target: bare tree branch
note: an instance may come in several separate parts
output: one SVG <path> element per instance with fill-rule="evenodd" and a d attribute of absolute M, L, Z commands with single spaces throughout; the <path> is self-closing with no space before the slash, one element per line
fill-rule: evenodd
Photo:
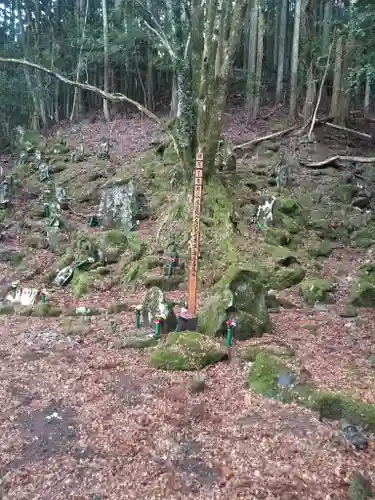
<path fill-rule="evenodd" d="M 99 95 L 103 98 L 111 102 L 127 102 L 133 105 L 141 112 L 145 114 L 161 126 L 163 126 L 161 120 L 153 113 L 136 101 L 120 93 L 108 93 L 92 85 L 71 80 L 62 75 L 54 70 L 45 67 L 35 63 L 25 60 L 10 58 L 6 58 L 0 57 L 0 63 L 14 64 L 20 66 L 32 68 L 52 76 L 64 83 L 68 85 L 95 93 Z"/>
<path fill-rule="evenodd" d="M 147 108 L 136 101 L 120 93 L 109 93 L 87 83 L 82 83 L 78 81 L 74 81 L 67 78 L 54 70 L 45 67 L 27 60 L 21 59 L 8 58 L 0 57 L 0 63 L 13 64 L 34 69 L 50 75 L 54 77 L 58 80 L 68 85 L 92 92 L 111 102 L 127 102 L 131 104 L 158 124 L 171 138 L 176 152 L 179 156 L 180 149 L 177 138 L 170 130 L 165 127 L 160 119 L 153 113 L 147 109 Z"/>

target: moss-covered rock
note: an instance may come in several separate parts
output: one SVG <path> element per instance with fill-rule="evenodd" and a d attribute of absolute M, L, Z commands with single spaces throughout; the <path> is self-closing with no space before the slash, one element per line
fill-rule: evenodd
<path fill-rule="evenodd" d="M 360 229 L 356 231 L 351 234 L 351 240 L 354 245 L 360 248 L 368 248 L 375 243 L 375 225 L 370 225 Z"/>
<path fill-rule="evenodd" d="M 271 325 L 266 300 L 265 274 L 262 270 L 258 270 L 237 266 L 231 266 L 214 288 L 214 295 L 210 297 L 200 310 L 198 321 L 198 328 L 201 332 L 211 336 L 219 334 L 223 332 L 225 328 L 225 322 L 231 316 L 238 315 L 238 319 L 242 326 L 239 325 L 241 336 L 249 337 L 254 335 L 258 336 L 270 329 Z"/>
<path fill-rule="evenodd" d="M 228 312 L 233 305 L 233 293 L 229 290 L 223 290 L 208 298 L 208 299 L 200 309 L 198 319 L 198 328 L 200 332 L 210 336 L 214 336 L 224 332 L 224 325 L 228 318 Z"/>
<path fill-rule="evenodd" d="M 14 314 L 15 310 L 14 306 L 13 306 L 9 304 L 3 304 L 1 305 L 0 306 L 0 315 L 9 315 Z"/>
<path fill-rule="evenodd" d="M 154 321 L 158 318 L 161 322 L 161 331 L 164 333 L 168 333 L 175 330 L 177 326 L 177 318 L 173 309 L 173 305 L 168 302 L 165 295 L 161 289 L 155 286 L 146 291 L 142 306 L 142 323 L 145 328 L 154 329 Z"/>
<path fill-rule="evenodd" d="M 276 270 L 270 278 L 271 288 L 278 290 L 283 290 L 291 287 L 299 283 L 304 279 L 305 275 L 305 271 L 300 265 L 296 264 L 291 266 L 286 267 L 282 267 Z"/>
<path fill-rule="evenodd" d="M 250 314 L 243 311 L 238 311 L 229 313 L 229 319 L 234 321 L 236 325 L 235 328 L 235 340 L 246 340 L 252 337 L 259 337 L 263 334 L 265 329 L 265 325 L 263 321 Z"/>
<path fill-rule="evenodd" d="M 260 319 L 268 320 L 268 317 L 265 298 L 266 294 L 265 281 L 266 277 L 262 269 L 255 269 L 243 267 L 236 265 L 232 265 L 227 271 L 223 277 L 215 287 L 215 291 L 223 291 L 229 290 L 233 295 L 233 304 L 236 310 L 244 311 Z"/>
<path fill-rule="evenodd" d="M 350 294 L 350 301 L 354 306 L 361 307 L 368 307 L 370 308 L 375 307 L 375 264 L 370 264 L 359 267 L 361 268 L 358 271 L 356 279 Z"/>
<path fill-rule="evenodd" d="M 177 289 L 180 284 L 184 282 L 185 278 L 183 275 L 175 275 L 169 276 L 150 274 L 143 275 L 142 282 L 146 289 L 147 288 L 158 287 L 164 291 L 172 291 Z"/>
<path fill-rule="evenodd" d="M 169 334 L 165 342 L 156 347 L 151 354 L 150 359 L 151 366 L 155 368 L 169 370 L 197 370 L 209 365 L 216 363 L 226 358 L 227 354 L 226 350 L 222 344 L 207 336 L 196 332 L 175 333 Z"/>
<path fill-rule="evenodd" d="M 333 199 L 334 199 L 343 203 L 349 203 L 352 201 L 353 195 L 353 188 L 352 184 L 340 184 L 335 187 L 333 194 Z"/>
<path fill-rule="evenodd" d="M 332 248 L 332 243 L 328 241 L 323 241 L 315 246 L 311 246 L 308 250 L 308 254 L 313 257 L 315 258 L 322 257 L 329 257 L 332 252 L 333 246 Z"/>
<path fill-rule="evenodd" d="M 290 233 L 282 229 L 274 228 L 268 228 L 265 235 L 265 241 L 270 244 L 275 245 L 287 246 L 291 243 L 292 239 Z"/>
<path fill-rule="evenodd" d="M 309 304 L 313 304 L 316 302 L 326 302 L 329 297 L 329 293 L 333 290 L 334 286 L 334 282 L 332 280 L 324 279 L 316 279 L 303 282 L 300 287 L 301 294 L 305 301 Z"/>
<path fill-rule="evenodd" d="M 37 305 L 24 307 L 20 310 L 20 315 L 24 316 L 41 317 L 56 317 L 61 316 L 62 312 L 60 308 L 56 307 L 49 303 L 38 303 Z"/>
<path fill-rule="evenodd" d="M 159 343 L 158 342 L 152 335 L 147 335 L 145 336 L 136 336 L 130 337 L 123 339 L 120 346 L 124 348 L 143 349 L 155 346 Z"/>
<path fill-rule="evenodd" d="M 294 350 L 286 346 L 272 345 L 261 345 L 251 345 L 240 349 L 238 353 L 239 357 L 245 361 L 254 362 L 258 354 L 262 353 L 262 352 L 275 357 L 283 357 L 290 358 L 294 356 L 295 354 Z"/>
<path fill-rule="evenodd" d="M 300 405 L 319 412 L 321 418 L 325 418 L 335 420 L 345 418 L 355 425 L 360 425 L 367 426 L 369 430 L 375 430 L 375 405 L 364 403 L 354 399 L 344 394 L 322 391 L 309 384 L 298 383 L 298 377 L 293 375 L 293 370 L 278 357 L 262 351 L 255 358 L 248 377 L 249 388 L 255 392 L 265 396 L 277 399 L 283 402 L 289 402 L 293 401 Z M 283 374 L 291 374 L 290 380 L 295 381 L 287 387 L 280 385 L 280 376 Z"/>
<path fill-rule="evenodd" d="M 71 281 L 71 287 L 72 293 L 74 297 L 78 298 L 91 290 L 96 279 L 99 275 L 94 271 L 80 271 L 78 268 L 74 273 L 73 277 Z"/>

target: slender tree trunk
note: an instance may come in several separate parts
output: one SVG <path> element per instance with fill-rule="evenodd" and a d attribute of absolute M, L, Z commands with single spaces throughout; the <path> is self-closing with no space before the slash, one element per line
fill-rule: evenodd
<path fill-rule="evenodd" d="M 355 42 L 353 38 L 349 35 L 345 42 L 344 46 L 344 55 L 342 63 L 342 67 L 340 87 L 338 107 L 338 112 L 335 116 L 334 122 L 339 125 L 344 126 L 348 126 L 350 119 L 350 103 L 351 91 L 350 86 L 348 80 L 349 72 L 351 65 L 353 61 L 353 57 L 355 48 Z"/>
<path fill-rule="evenodd" d="M 255 118 L 259 115 L 261 87 L 262 81 L 263 57 L 263 52 L 264 30 L 264 17 L 261 9 L 259 9 L 258 20 L 258 35 L 257 58 L 255 80 L 255 92 L 254 103 L 252 113 L 252 117 Z"/>
<path fill-rule="evenodd" d="M 334 117 L 338 116 L 339 112 L 338 108 L 341 88 L 342 72 L 343 46 L 343 36 L 340 36 L 336 42 L 335 58 L 334 71 L 334 76 L 332 93 L 330 111 L 330 115 Z"/>
<path fill-rule="evenodd" d="M 76 81 L 80 81 L 80 75 L 82 70 L 83 60 L 82 54 L 85 41 L 85 37 L 87 21 L 89 6 L 89 0 L 86 0 L 85 13 L 83 20 L 83 26 L 80 28 L 82 29 L 81 40 L 76 71 Z M 76 88 L 75 87 L 74 92 L 72 108 L 70 116 L 70 121 L 72 121 L 75 115 L 79 116 L 79 115 L 82 110 L 80 107 L 82 106 L 82 93 L 80 89 Z"/>
<path fill-rule="evenodd" d="M 102 5 L 103 27 L 103 38 L 104 60 L 104 72 L 103 76 L 104 84 L 104 91 L 107 92 L 109 91 L 109 56 L 108 33 L 108 25 L 107 4 L 107 0 L 102 0 Z M 108 100 L 103 99 L 103 110 L 105 119 L 108 123 L 110 121 L 110 117 Z"/>
<path fill-rule="evenodd" d="M 316 94 L 316 82 L 314 78 L 314 72 L 313 67 L 315 63 L 311 62 L 308 70 L 306 86 L 306 94 L 303 112 L 304 121 L 304 125 L 308 124 L 311 118 L 313 112 Z"/>
<path fill-rule="evenodd" d="M 364 99 L 364 114 L 365 116 L 369 116 L 370 109 L 370 105 L 371 85 L 371 73 L 369 69 L 367 69 L 366 76 L 365 92 Z"/>
<path fill-rule="evenodd" d="M 285 55 L 286 43 L 287 23 L 288 0 L 282 0 L 281 6 L 280 19 L 279 33 L 278 48 L 278 61 L 277 72 L 276 95 L 276 103 L 281 103 L 283 99 L 282 100 L 283 86 L 284 73 Z"/>
<path fill-rule="evenodd" d="M 278 45 L 279 41 L 280 17 L 279 12 L 280 14 L 280 9 L 276 2 L 276 6 L 273 7 L 273 12 L 274 16 L 273 21 L 273 44 L 272 51 L 273 71 L 277 71 L 278 59 Z M 268 25 L 267 28 L 271 28 Z"/>
<path fill-rule="evenodd" d="M 290 117 L 295 118 L 297 112 L 298 90 L 298 78 L 299 56 L 300 27 L 301 21 L 301 12 L 302 0 L 296 0 L 295 5 L 295 10 L 294 27 L 293 38 L 292 51 L 291 70 L 290 93 L 290 106 L 289 113 Z"/>
<path fill-rule="evenodd" d="M 322 51 L 322 55 L 325 56 L 328 52 L 330 42 L 330 38 L 332 21 L 332 0 L 325 0 L 324 5 L 324 11 L 323 30 Z"/>
<path fill-rule="evenodd" d="M 247 91 L 247 95 L 246 104 L 249 115 L 251 117 L 254 107 L 255 98 L 255 94 L 256 66 L 257 49 L 258 33 L 258 18 L 259 0 L 252 0 L 252 5 L 250 17 L 250 31 L 249 35 L 248 60 Z"/>

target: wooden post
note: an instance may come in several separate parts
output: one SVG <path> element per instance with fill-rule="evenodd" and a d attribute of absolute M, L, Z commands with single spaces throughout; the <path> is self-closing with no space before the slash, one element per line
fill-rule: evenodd
<path fill-rule="evenodd" d="M 203 180 L 203 153 L 197 153 L 196 158 L 195 178 L 194 189 L 193 212 L 193 222 L 191 236 L 191 259 L 188 284 L 188 309 L 189 317 L 191 318 L 196 316 L 197 303 L 197 276 L 199 252 L 200 234 L 200 224 L 201 204 Z"/>

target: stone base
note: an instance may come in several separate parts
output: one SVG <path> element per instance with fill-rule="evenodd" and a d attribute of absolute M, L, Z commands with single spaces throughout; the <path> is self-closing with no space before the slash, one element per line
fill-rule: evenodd
<path fill-rule="evenodd" d="M 186 331 L 196 331 L 198 318 L 196 316 L 191 318 L 186 319 L 180 316 L 177 316 L 178 322 L 178 330 L 179 332 Z"/>

